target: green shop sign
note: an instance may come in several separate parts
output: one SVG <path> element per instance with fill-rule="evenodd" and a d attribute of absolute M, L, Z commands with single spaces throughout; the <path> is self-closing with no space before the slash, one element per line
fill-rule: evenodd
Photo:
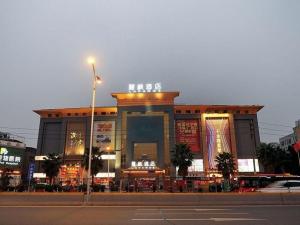
<path fill-rule="evenodd" d="M 12 148 L 8 147 L 0 147 L 0 166 L 3 167 L 3 166 L 8 167 L 18 167 L 21 165 L 21 161 L 22 157 L 23 149 Z"/>

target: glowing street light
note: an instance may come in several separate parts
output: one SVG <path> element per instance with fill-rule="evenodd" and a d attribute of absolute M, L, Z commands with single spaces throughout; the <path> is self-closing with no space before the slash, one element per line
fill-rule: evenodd
<path fill-rule="evenodd" d="M 87 196 L 86 201 L 88 202 L 90 198 L 90 191 L 91 173 L 91 163 L 92 153 L 93 135 L 94 117 L 95 100 L 96 90 L 96 84 L 98 84 L 102 82 L 99 76 L 96 75 L 95 68 L 95 60 L 93 57 L 89 57 L 87 60 L 88 64 L 91 65 L 92 65 L 93 73 L 93 78 L 92 97 L 91 118 L 90 140 L 89 147 L 89 156 L 88 165 L 87 184 Z"/>

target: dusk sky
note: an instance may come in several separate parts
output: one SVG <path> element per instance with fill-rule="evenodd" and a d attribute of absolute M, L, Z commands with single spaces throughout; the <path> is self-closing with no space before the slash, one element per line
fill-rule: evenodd
<path fill-rule="evenodd" d="M 47 108 L 60 108 L 90 106 L 91 102 L 92 71 L 85 58 L 93 54 L 97 60 L 96 68 L 104 81 L 97 89 L 96 106 L 108 106 L 116 104 L 110 93 L 126 91 L 129 83 L 161 82 L 163 91 L 180 91 L 180 97 L 176 99 L 176 104 L 258 104 L 266 106 L 258 113 L 261 140 L 266 142 L 277 141 L 279 137 L 291 133 L 295 120 L 300 119 L 299 93 L 300 73 L 300 1 L 294 0 L 263 0 L 235 1 L 225 0 L 215 1 L 187 0 L 183 1 L 167 0 L 122 0 L 118 1 L 84 0 L 18 1 L 13 0 L 0 2 L 0 93 L 2 98 L 0 122 L 0 131 L 9 132 L 23 136 L 28 146 L 36 147 L 40 117 L 31 110 Z"/>

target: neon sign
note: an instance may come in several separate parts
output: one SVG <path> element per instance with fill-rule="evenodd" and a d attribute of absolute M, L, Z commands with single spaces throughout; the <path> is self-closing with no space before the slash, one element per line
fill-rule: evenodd
<path fill-rule="evenodd" d="M 134 84 L 132 83 L 128 85 L 128 92 L 131 93 L 137 93 L 154 92 L 161 92 L 162 88 L 162 87 L 161 83 L 157 82 L 155 83 L 150 83 L 142 84 L 144 83 Z"/>

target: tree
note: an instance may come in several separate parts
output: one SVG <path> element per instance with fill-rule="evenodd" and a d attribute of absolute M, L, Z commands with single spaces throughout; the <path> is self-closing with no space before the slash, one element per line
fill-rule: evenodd
<path fill-rule="evenodd" d="M 100 172 L 103 167 L 103 161 L 101 157 L 103 153 L 103 151 L 99 151 L 101 150 L 97 147 L 92 147 L 91 158 L 91 166 L 92 184 L 93 187 L 94 183 L 94 176 L 99 172 Z M 85 154 L 84 155 L 84 159 L 83 166 L 84 166 L 86 171 L 88 171 L 89 157 L 89 148 L 86 148 Z"/>
<path fill-rule="evenodd" d="M 215 158 L 217 168 L 222 174 L 224 179 L 229 180 L 230 176 L 234 174 L 235 165 L 234 158 L 232 154 L 228 152 L 222 152 L 217 155 L 216 160 Z"/>
<path fill-rule="evenodd" d="M 192 154 L 190 147 L 186 144 L 181 143 L 175 145 L 175 153 L 173 156 L 172 160 L 172 164 L 176 167 L 178 167 L 178 175 L 183 177 L 184 180 L 187 175 L 188 175 L 188 167 L 192 165 L 192 162 L 194 158 L 193 152 Z"/>
<path fill-rule="evenodd" d="M 267 144 L 262 142 L 258 148 L 257 147 L 256 154 L 259 161 L 263 166 L 264 167 L 264 171 L 270 173 L 284 173 L 290 160 L 289 158 L 289 154 L 286 150 L 281 149 L 279 145 L 275 143 L 271 143 Z"/>
<path fill-rule="evenodd" d="M 59 170 L 62 164 L 62 157 L 59 155 L 54 153 L 50 153 L 50 154 L 46 156 L 42 162 L 42 167 L 47 176 L 48 178 L 49 176 L 50 184 L 53 184 L 53 178 L 57 176 L 59 172 Z"/>
<path fill-rule="evenodd" d="M 232 154 L 228 152 L 223 152 L 218 154 L 215 160 L 216 162 L 217 169 L 222 173 L 224 180 L 224 190 L 226 191 L 230 191 L 230 175 L 233 175 L 234 173 L 235 165 L 234 158 Z"/>

